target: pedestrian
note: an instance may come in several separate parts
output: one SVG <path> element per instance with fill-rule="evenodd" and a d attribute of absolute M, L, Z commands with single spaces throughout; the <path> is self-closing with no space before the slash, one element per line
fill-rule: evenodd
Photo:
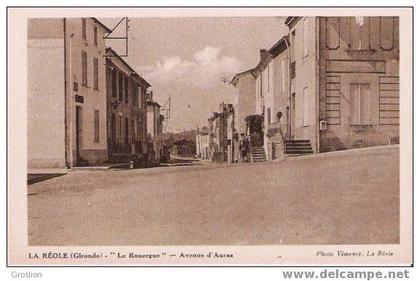
<path fill-rule="evenodd" d="M 241 133 L 240 149 L 241 153 L 242 162 L 248 162 L 248 143 L 247 138 L 244 133 Z"/>

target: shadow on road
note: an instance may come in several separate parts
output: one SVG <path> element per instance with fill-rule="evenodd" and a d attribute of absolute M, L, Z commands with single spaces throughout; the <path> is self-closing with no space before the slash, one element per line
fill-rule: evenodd
<path fill-rule="evenodd" d="M 27 184 L 30 185 L 39 182 L 43 181 L 57 177 L 65 175 L 67 173 L 47 173 L 43 174 L 28 174 L 27 177 Z"/>
<path fill-rule="evenodd" d="M 192 158 L 172 158 L 166 163 L 161 163 L 161 166 L 188 166 L 203 165 L 200 160 Z"/>

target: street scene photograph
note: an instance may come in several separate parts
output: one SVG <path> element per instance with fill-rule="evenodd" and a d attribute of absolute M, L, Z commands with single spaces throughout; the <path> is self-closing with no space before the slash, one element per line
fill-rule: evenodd
<path fill-rule="evenodd" d="M 27 25 L 27 191 L 28 246 L 257 245 L 386 244 L 400 244 L 400 121 L 399 16 L 352 16 L 334 17 L 294 15 L 265 17 L 70 17 L 28 18 Z"/>

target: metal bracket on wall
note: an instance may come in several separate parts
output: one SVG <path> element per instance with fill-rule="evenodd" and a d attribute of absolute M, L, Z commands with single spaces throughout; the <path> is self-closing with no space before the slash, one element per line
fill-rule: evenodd
<path fill-rule="evenodd" d="M 129 51 L 128 37 L 129 25 L 129 21 L 128 17 L 123 17 L 113 28 L 111 31 L 111 32 L 104 36 L 104 39 L 107 40 L 124 40 L 125 42 L 125 54 L 117 54 L 121 57 L 128 57 Z M 121 25 L 125 25 L 125 35 L 123 36 L 112 36 L 113 32 L 120 26 L 123 26 Z M 103 55 L 106 57 L 111 57 L 114 55 Z"/>

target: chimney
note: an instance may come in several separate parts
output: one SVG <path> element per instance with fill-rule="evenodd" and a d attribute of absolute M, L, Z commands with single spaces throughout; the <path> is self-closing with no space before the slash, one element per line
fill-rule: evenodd
<path fill-rule="evenodd" d="M 267 54 L 267 50 L 265 49 L 260 49 L 260 59 L 264 59 L 265 58 Z"/>

